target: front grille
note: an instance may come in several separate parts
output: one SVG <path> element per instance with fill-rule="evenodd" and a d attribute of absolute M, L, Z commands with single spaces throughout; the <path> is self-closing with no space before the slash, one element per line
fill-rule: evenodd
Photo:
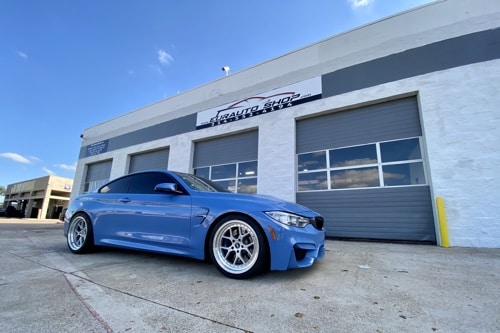
<path fill-rule="evenodd" d="M 316 229 L 321 230 L 323 229 L 324 223 L 324 218 L 321 216 L 316 216 L 315 218 L 311 219 L 311 222 Z"/>

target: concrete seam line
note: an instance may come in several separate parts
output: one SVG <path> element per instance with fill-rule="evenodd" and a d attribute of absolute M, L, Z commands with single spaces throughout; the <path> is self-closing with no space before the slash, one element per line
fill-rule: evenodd
<path fill-rule="evenodd" d="M 114 331 L 113 330 L 108 324 L 91 305 L 85 301 L 85 300 L 74 285 L 73 284 L 68 278 L 66 273 L 62 275 L 70 288 L 74 293 L 79 301 L 84 305 L 89 312 L 104 328 L 108 333 L 113 333 Z"/>

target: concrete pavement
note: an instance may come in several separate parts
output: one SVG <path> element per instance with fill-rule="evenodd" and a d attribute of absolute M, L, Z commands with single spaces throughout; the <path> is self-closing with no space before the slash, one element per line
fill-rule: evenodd
<path fill-rule="evenodd" d="M 447 249 L 426 245 L 327 241 L 327 256 L 309 269 L 267 273 L 246 281 L 231 280 L 220 274 L 212 264 L 178 257 L 112 249 L 102 249 L 88 255 L 73 255 L 67 248 L 63 234 L 63 225 L 53 220 L 42 221 L 6 219 L 0 218 L 0 332 L 297 332 L 500 332 L 500 249 L 451 248 Z"/>

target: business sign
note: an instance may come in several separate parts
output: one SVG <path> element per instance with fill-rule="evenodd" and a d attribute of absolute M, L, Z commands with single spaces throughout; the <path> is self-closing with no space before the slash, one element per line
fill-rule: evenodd
<path fill-rule="evenodd" d="M 87 146 L 86 147 L 86 157 L 97 155 L 102 153 L 107 152 L 108 146 L 108 141 L 110 140 L 104 140 L 102 141 L 96 142 Z"/>
<path fill-rule="evenodd" d="M 197 116 L 196 128 L 199 129 L 221 125 L 227 123 L 245 119 L 263 114 L 269 113 L 312 101 L 321 98 L 322 87 L 321 84 L 321 77 L 315 77 L 315 78 L 303 81 L 259 95 L 246 98 L 236 102 L 231 103 L 207 110 L 199 112 Z"/>

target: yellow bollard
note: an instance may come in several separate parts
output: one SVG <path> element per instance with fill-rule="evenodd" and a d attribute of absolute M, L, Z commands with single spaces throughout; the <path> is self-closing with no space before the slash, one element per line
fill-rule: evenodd
<path fill-rule="evenodd" d="M 448 248 L 450 247 L 449 237 L 448 232 L 446 214 L 445 210 L 444 199 L 441 197 L 437 197 L 436 200 L 439 227 L 440 235 L 440 243 L 441 247 Z"/>

